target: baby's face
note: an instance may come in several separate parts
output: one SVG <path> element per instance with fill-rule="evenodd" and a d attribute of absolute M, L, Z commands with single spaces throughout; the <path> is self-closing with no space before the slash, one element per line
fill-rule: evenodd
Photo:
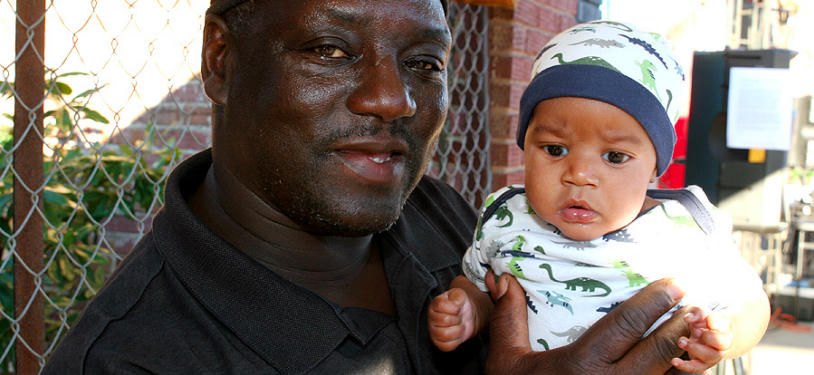
<path fill-rule="evenodd" d="M 524 144 L 526 164 L 525 178 L 527 195 L 531 206 L 541 218 L 557 227 L 569 238 L 580 241 L 592 240 L 626 226 L 641 212 L 648 184 L 656 179 L 656 155 L 654 147 L 647 134 L 638 121 L 619 108 L 601 101 L 572 97 L 561 97 L 542 101 L 538 104 L 530 121 Z"/>

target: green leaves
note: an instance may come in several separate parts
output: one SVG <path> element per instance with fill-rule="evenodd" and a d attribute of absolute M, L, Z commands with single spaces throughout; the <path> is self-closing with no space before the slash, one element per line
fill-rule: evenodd
<path fill-rule="evenodd" d="M 134 149 L 131 145 L 95 144 L 91 148 L 75 147 L 59 147 L 51 149 L 52 155 L 44 156 L 44 174 L 47 180 L 42 191 L 41 211 L 45 221 L 43 228 L 45 270 L 42 275 L 46 301 L 46 340 L 53 341 L 59 332 L 74 322 L 85 302 L 92 298 L 112 269 L 111 260 L 118 258 L 105 239 L 106 229 L 102 226 L 118 215 L 135 221 L 149 215 L 158 207 L 153 202 L 162 197 L 167 168 L 180 158 L 180 150 L 167 148 L 153 151 L 148 140 Z M 100 112 L 88 107 L 90 97 L 106 86 L 102 85 L 83 91 L 67 100 L 74 92 L 73 88 L 60 80 L 66 77 L 89 75 L 81 72 L 72 72 L 56 75 L 54 71 L 47 70 L 45 93 L 51 105 L 45 115 L 46 137 L 62 142 L 74 138 L 76 121 L 84 119 L 107 125 L 109 121 Z M 13 298 L 13 271 L 9 251 L 19 251 L 20 247 L 12 247 L 8 235 L 13 233 L 13 184 L 14 174 L 8 164 L 11 160 L 8 154 L 13 145 L 12 127 L 0 126 L 0 143 L 4 150 L 0 155 L 0 248 L 7 263 L 0 262 L 0 310 L 12 317 L 14 313 Z M 12 345 L 13 332 L 9 320 L 0 316 L 0 353 Z M 13 96 L 13 83 L 0 82 L 0 96 L 8 99 Z M 0 364 L 0 371 L 14 365 L 13 347 Z"/>

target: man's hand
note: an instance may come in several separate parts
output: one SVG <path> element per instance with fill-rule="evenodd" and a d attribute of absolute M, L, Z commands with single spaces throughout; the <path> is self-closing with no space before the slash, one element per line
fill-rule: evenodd
<path fill-rule="evenodd" d="M 646 338 L 640 339 L 648 328 L 683 297 L 684 291 L 670 280 L 660 280 L 652 283 L 627 301 L 613 310 L 588 329 L 578 340 L 566 346 L 543 352 L 532 352 L 529 343 L 525 294 L 518 282 L 510 275 L 502 275 L 496 286 L 493 275 L 487 275 L 486 282 L 496 304 L 492 314 L 490 344 L 487 363 L 487 374 L 530 374 L 545 373 L 568 374 L 663 374 L 674 371 L 670 361 L 684 352 L 677 345 L 679 338 L 690 333 L 689 325 L 681 318 L 686 314 L 682 309 Z"/>

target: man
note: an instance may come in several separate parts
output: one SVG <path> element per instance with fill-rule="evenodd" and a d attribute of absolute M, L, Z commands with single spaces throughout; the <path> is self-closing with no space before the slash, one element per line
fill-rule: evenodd
<path fill-rule="evenodd" d="M 178 165 L 167 182 L 165 204 L 147 235 L 118 268 L 72 328 L 45 367 L 44 374 L 152 373 L 271 374 L 329 373 L 394 374 L 475 373 L 484 372 L 485 337 L 447 354 L 436 350 L 428 340 L 425 306 L 460 273 L 460 256 L 468 245 L 477 216 L 449 186 L 422 176 L 447 111 L 445 68 L 451 41 L 445 18 L 445 2 L 438 0 L 213 0 L 205 21 L 202 75 L 206 92 L 213 102 L 213 147 Z M 664 329 L 665 340 L 638 341 L 640 327 L 627 327 L 631 316 L 654 320 L 676 301 L 677 288 L 662 282 L 621 308 L 601 327 L 630 333 L 626 340 L 589 333 L 572 352 L 543 356 L 526 352 L 521 337 L 505 329 L 524 322 L 521 296 L 512 280 L 502 278 L 494 296 L 507 295 L 498 301 L 492 340 L 517 349 L 489 355 L 502 374 L 511 368 L 505 362 L 566 371 L 583 369 L 634 374 L 651 365 L 660 374 L 667 370 L 684 325 L 680 322 Z"/>

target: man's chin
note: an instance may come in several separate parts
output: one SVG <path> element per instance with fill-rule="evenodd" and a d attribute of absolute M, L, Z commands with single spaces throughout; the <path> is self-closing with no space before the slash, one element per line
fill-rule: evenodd
<path fill-rule="evenodd" d="M 398 214 L 394 217 L 385 219 L 381 218 L 365 220 L 356 220 L 352 222 L 345 220 L 321 220 L 317 223 L 310 223 L 309 227 L 317 233 L 321 235 L 348 237 L 361 237 L 383 232 L 391 228 L 398 218 Z"/>

